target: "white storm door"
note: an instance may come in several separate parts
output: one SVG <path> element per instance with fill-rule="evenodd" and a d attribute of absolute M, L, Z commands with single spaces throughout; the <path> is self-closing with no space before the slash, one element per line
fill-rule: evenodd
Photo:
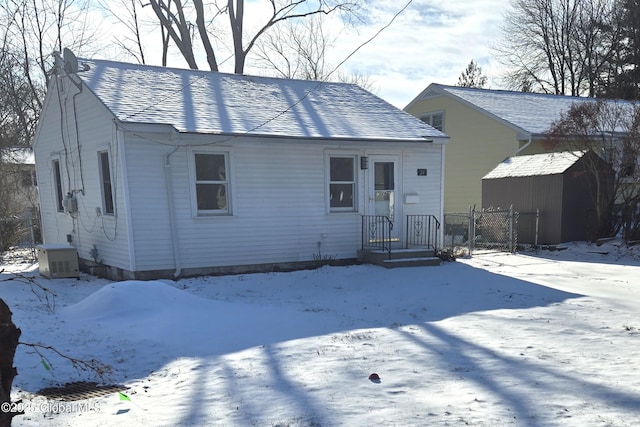
<path fill-rule="evenodd" d="M 396 242 L 400 240 L 401 222 L 402 216 L 401 211 L 402 207 L 399 197 L 400 196 L 398 187 L 399 181 L 399 158 L 395 156 L 375 156 L 373 155 L 369 157 L 369 178 L 368 182 L 369 202 L 369 215 L 384 216 L 390 219 L 393 226 L 391 233 L 391 240 Z"/>

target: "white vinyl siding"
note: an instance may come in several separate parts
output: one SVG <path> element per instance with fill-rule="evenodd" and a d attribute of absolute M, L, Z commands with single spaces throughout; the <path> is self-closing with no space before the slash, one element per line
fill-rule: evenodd
<path fill-rule="evenodd" d="M 56 90 L 48 92 L 39 122 L 39 128 L 34 142 L 42 222 L 42 236 L 45 244 L 66 243 L 69 235 L 72 239 L 71 245 L 77 248 L 80 259 L 92 261 L 91 252 L 95 246 L 99 260 L 104 264 L 127 270 L 132 268 L 129 246 L 128 213 L 126 209 L 124 186 L 126 182 L 122 174 L 122 151 L 118 150 L 113 118 L 90 91 L 83 91 L 71 102 L 76 87 L 72 85 L 69 96 L 58 101 Z M 117 217 L 113 215 L 104 215 L 104 210 L 100 174 L 99 151 L 106 151 L 110 153 L 109 163 L 114 207 L 120 207 Z M 82 144 L 82 150 L 69 149 L 69 140 L 66 132 L 64 142 L 60 134 L 60 106 L 67 118 L 77 116 L 78 137 Z M 78 211 L 72 216 L 59 210 L 54 161 L 60 166 L 62 200 L 69 192 L 76 198 Z M 73 134 L 72 143 L 76 141 Z"/>

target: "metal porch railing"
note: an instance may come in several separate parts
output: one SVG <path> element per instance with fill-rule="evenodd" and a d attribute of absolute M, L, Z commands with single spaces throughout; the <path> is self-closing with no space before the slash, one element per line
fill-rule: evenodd
<path fill-rule="evenodd" d="M 391 232 L 393 228 L 393 223 L 389 217 L 382 215 L 362 215 L 362 250 L 369 249 L 386 251 L 391 257 L 391 245 L 392 241 Z"/>
<path fill-rule="evenodd" d="M 405 248 L 418 247 L 432 249 L 437 252 L 438 236 L 441 225 L 439 221 L 434 215 L 405 215 L 406 220 L 404 246 Z M 378 250 L 387 252 L 391 258 L 392 243 L 399 242 L 399 239 L 392 237 L 393 223 L 389 217 L 381 215 L 362 215 L 362 250 Z"/>
<path fill-rule="evenodd" d="M 405 248 L 414 247 L 430 248 L 437 252 L 438 235 L 440 227 L 440 223 L 436 217 L 432 215 L 406 215 L 405 242 Z"/>

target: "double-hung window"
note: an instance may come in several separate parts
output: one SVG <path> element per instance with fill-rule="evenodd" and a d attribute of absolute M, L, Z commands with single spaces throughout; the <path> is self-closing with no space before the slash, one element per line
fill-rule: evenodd
<path fill-rule="evenodd" d="M 329 206 L 331 212 L 356 211 L 356 168 L 355 166 L 356 156 L 329 156 Z"/>
<path fill-rule="evenodd" d="M 230 214 L 229 183 L 229 161 L 227 153 L 194 153 L 195 173 L 195 188 L 197 215 L 201 216 Z"/>
<path fill-rule="evenodd" d="M 422 121 L 430 125 L 439 131 L 443 131 L 444 127 L 444 112 L 435 112 L 422 115 L 420 118 Z"/>
<path fill-rule="evenodd" d="M 99 169 L 102 193 L 103 213 L 109 215 L 114 215 L 113 187 L 112 184 L 109 155 L 109 151 L 102 151 L 98 153 L 99 159 Z"/>
<path fill-rule="evenodd" d="M 57 158 L 52 163 L 53 174 L 55 191 L 56 197 L 56 207 L 58 212 L 64 212 L 63 199 L 63 195 L 62 178 L 60 162 Z"/>

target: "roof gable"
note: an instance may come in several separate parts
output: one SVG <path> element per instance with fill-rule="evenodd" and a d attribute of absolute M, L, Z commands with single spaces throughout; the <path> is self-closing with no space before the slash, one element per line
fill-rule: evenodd
<path fill-rule="evenodd" d="M 357 86 L 350 84 L 259 77 L 203 71 L 166 68 L 98 60 L 79 60 L 90 68 L 86 71 L 81 71 L 76 74 L 114 115 L 120 121 L 126 123 L 169 124 L 181 132 L 220 134 L 244 134 L 287 137 L 424 141 L 428 139 L 446 137 L 446 135 Z"/>
<path fill-rule="evenodd" d="M 511 177 L 523 177 L 536 176 L 555 175 L 563 173 L 581 159 L 585 155 L 586 151 L 575 151 L 571 152 L 559 152 L 529 155 L 512 157 L 506 159 L 481 179 L 495 179 Z"/>

